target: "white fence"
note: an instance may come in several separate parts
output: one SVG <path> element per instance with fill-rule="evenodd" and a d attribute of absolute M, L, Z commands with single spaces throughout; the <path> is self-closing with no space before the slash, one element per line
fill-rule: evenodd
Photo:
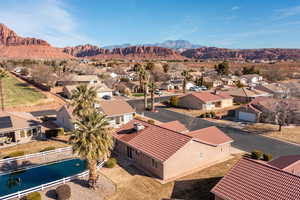
<path fill-rule="evenodd" d="M 57 153 L 68 151 L 72 150 L 72 147 L 64 147 L 66 148 L 61 148 L 53 150 L 42 152 L 31 154 L 29 154 L 22 156 L 12 158 L 2 159 L 0 160 L 0 164 L 7 163 L 14 161 L 16 161 L 25 160 L 31 158 L 41 157 L 52 154 Z"/>
<path fill-rule="evenodd" d="M 77 178 L 83 177 L 89 174 L 89 171 L 87 170 L 81 173 L 58 180 L 44 184 L 31 188 L 21 191 L 4 196 L 0 197 L 0 200 L 7 200 L 15 198 L 20 198 L 24 196 L 33 192 L 34 192 L 46 189 L 57 185 L 64 184 L 67 182 L 68 182 Z M 98 169 L 102 168 L 105 162 L 106 161 L 103 161 L 97 165 L 97 169 Z"/>

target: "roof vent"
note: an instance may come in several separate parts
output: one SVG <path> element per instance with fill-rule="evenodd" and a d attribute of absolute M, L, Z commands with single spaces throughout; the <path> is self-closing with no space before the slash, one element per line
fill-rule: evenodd
<path fill-rule="evenodd" d="M 142 124 L 138 123 L 134 123 L 134 130 L 139 131 L 144 129 L 145 128 Z"/>

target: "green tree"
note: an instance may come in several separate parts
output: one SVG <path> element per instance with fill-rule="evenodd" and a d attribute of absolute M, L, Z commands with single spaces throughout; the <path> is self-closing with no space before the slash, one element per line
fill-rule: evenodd
<path fill-rule="evenodd" d="M 4 111 L 4 101 L 3 86 L 3 79 L 8 77 L 8 74 L 6 70 L 2 69 L 0 69 L 0 91 L 1 103 L 2 111 Z"/>
<path fill-rule="evenodd" d="M 170 97 L 170 105 L 174 107 L 177 107 L 179 102 L 179 100 L 178 96 L 174 96 Z"/>
<path fill-rule="evenodd" d="M 152 62 L 148 62 L 145 67 L 145 69 L 149 71 L 153 71 L 153 70 L 155 66 L 156 65 Z"/>
<path fill-rule="evenodd" d="M 200 77 L 195 80 L 195 84 L 198 86 L 203 86 L 204 84 L 204 79 L 202 75 L 201 77 Z"/>
<path fill-rule="evenodd" d="M 154 99 L 155 95 L 154 93 L 157 88 L 157 84 L 156 86 L 155 81 L 154 83 L 153 81 L 149 83 L 149 91 L 151 95 L 151 111 L 154 111 L 154 105 L 155 97 Z"/>
<path fill-rule="evenodd" d="M 82 118 L 89 114 L 95 107 L 96 99 L 97 95 L 96 91 L 94 87 L 89 87 L 86 85 L 79 85 L 72 93 L 72 99 L 71 104 L 74 108 L 73 110 L 73 114 L 81 119 Z"/>
<path fill-rule="evenodd" d="M 186 86 L 188 79 L 189 81 L 191 77 L 188 71 L 186 70 L 184 70 L 181 74 L 183 77 L 183 83 L 182 87 L 183 93 L 186 93 Z"/>
<path fill-rule="evenodd" d="M 133 71 L 138 72 L 141 67 L 142 69 L 142 65 L 140 63 L 136 63 L 135 65 L 134 63 L 133 70 Z"/>
<path fill-rule="evenodd" d="M 75 120 L 74 124 L 77 128 L 71 133 L 73 134 L 70 139 L 71 145 L 72 143 L 73 152 L 80 156 L 81 158 L 86 159 L 89 172 L 89 183 L 92 189 L 95 189 L 96 184 L 97 180 L 97 160 L 106 160 L 110 155 L 113 148 L 113 140 L 111 132 L 112 130 L 109 126 L 109 124 L 106 119 L 106 116 L 101 114 L 94 109 L 90 110 L 85 116 L 80 115 L 80 120 Z"/>
<path fill-rule="evenodd" d="M 255 69 L 255 66 L 250 66 L 252 67 L 243 67 L 242 73 L 245 75 L 248 74 L 260 74 L 260 71 Z"/>
<path fill-rule="evenodd" d="M 228 75 L 229 73 L 229 65 L 228 61 L 223 61 L 223 62 L 218 64 L 218 65 L 215 66 L 215 70 L 217 71 L 219 75 Z"/>
<path fill-rule="evenodd" d="M 170 67 L 169 66 L 166 62 L 163 66 L 163 69 L 164 73 L 168 73 Z"/>

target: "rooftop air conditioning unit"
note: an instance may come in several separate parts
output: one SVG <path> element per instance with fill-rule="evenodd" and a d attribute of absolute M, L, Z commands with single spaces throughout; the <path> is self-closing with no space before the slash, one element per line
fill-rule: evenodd
<path fill-rule="evenodd" d="M 144 129 L 145 128 L 142 124 L 138 123 L 134 123 L 134 130 L 139 131 Z"/>

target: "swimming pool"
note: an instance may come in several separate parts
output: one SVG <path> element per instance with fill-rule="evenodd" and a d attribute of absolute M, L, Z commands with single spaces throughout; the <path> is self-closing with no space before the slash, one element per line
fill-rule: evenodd
<path fill-rule="evenodd" d="M 54 181 L 78 174 L 86 170 L 86 163 L 84 160 L 76 159 L 72 159 L 68 160 L 65 160 L 51 164 L 36 167 L 8 174 L 2 175 L 0 177 L 0 200 L 2 196 L 3 196 L 34 187 Z"/>

